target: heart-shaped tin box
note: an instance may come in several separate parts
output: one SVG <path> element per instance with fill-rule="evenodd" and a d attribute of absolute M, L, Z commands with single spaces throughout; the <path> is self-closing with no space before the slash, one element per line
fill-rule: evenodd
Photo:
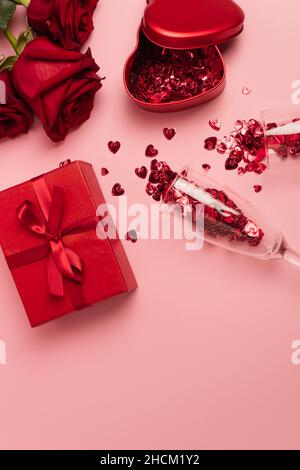
<path fill-rule="evenodd" d="M 127 93 L 140 106 L 150 111 L 159 112 L 167 112 L 185 109 L 201 104 L 218 96 L 225 89 L 226 73 L 224 61 L 220 51 L 217 45 L 225 42 L 242 32 L 244 23 L 244 12 L 233 0 L 147 0 L 147 4 L 142 22 L 138 30 L 138 38 L 135 50 L 129 57 L 124 67 L 124 82 Z"/>

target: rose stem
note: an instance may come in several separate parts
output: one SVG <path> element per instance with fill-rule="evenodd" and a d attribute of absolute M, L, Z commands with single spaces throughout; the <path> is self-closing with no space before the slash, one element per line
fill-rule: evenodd
<path fill-rule="evenodd" d="M 3 31 L 5 36 L 10 43 L 16 53 L 18 54 L 17 47 L 17 39 L 13 34 L 9 28 L 7 28 Z"/>

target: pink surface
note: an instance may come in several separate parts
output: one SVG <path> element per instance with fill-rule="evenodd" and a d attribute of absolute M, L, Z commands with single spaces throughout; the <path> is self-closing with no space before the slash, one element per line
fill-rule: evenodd
<path fill-rule="evenodd" d="M 0 448 L 46 449 L 63 448 L 75 449 L 196 448 L 300 448 L 300 368 L 291 364 L 292 342 L 300 337 L 299 296 L 300 270 L 280 261 L 264 262 L 246 258 L 209 246 L 197 253 L 185 251 L 183 241 L 140 241 L 136 244 L 124 243 L 139 284 L 139 289 L 131 295 L 111 300 L 31 331 L 7 267 L 1 256 L 0 271 L 1 296 L 0 339 L 7 345 L 7 365 L 0 365 Z M 158 115 L 147 113 L 129 101 L 122 84 L 122 66 L 135 44 L 136 32 L 145 4 L 144 0 L 102 0 L 95 15 L 96 30 L 90 41 L 95 57 L 107 79 L 98 97 L 92 119 L 59 145 L 50 143 L 38 123 L 29 135 L 0 143 L 1 190 L 55 167 L 65 158 L 84 159 L 94 164 L 108 201 L 115 202 L 109 190 L 116 181 L 125 187 L 130 202 L 147 202 L 142 182 L 133 173 L 134 168 L 145 163 L 144 149 L 150 142 L 159 148 L 161 157 L 178 169 L 188 162 L 195 169 L 207 161 L 212 165 L 211 176 L 223 179 L 258 205 L 280 226 L 295 249 L 300 250 L 299 195 L 300 166 L 280 171 L 268 171 L 261 177 L 251 176 L 239 177 L 224 171 L 224 158 L 202 150 L 203 139 L 213 133 L 208 126 L 209 119 L 220 115 L 223 122 L 222 132 L 227 133 L 236 118 L 259 117 L 259 110 L 291 105 L 292 81 L 299 79 L 300 61 L 295 44 L 299 41 L 299 0 L 289 0 L 284 9 L 281 0 L 238 0 L 246 14 L 246 27 L 243 35 L 226 47 L 224 54 L 228 69 L 227 90 L 216 100 L 198 108 L 176 114 Z M 107 141 L 119 139 L 123 144 L 115 157 L 107 150 Z M 170 143 L 161 135 L 164 126 L 177 128 L 177 135 Z M 263 184 L 263 192 L 255 195 L 252 186 L 256 183 Z M 102 165 L 111 169 L 108 177 L 99 176 Z M 252 88 L 251 95 L 242 96 L 242 86 Z"/>

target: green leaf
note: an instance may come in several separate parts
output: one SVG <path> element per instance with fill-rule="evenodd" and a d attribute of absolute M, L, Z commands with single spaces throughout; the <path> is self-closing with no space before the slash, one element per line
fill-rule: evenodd
<path fill-rule="evenodd" d="M 18 56 L 9 56 L 1 60 L 0 63 L 0 72 L 4 70 L 12 70 L 13 67 L 18 58 Z"/>
<path fill-rule="evenodd" d="M 16 51 L 18 54 L 22 54 L 21 53 L 28 42 L 32 41 L 35 37 L 35 33 L 33 31 L 29 26 L 25 31 L 20 34 L 18 38 L 16 47 Z"/>
<path fill-rule="evenodd" d="M 16 8 L 16 5 L 13 0 L 0 0 L 0 29 L 6 29 L 11 18 L 15 12 Z"/>

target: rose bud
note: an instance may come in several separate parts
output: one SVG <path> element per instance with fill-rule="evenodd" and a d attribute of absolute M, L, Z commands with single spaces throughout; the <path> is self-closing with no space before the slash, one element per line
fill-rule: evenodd
<path fill-rule="evenodd" d="M 102 86 L 101 79 L 96 73 L 99 69 L 89 50 L 84 54 L 76 51 L 68 51 L 52 43 L 47 37 L 38 37 L 26 45 L 15 65 L 12 74 L 14 85 L 19 94 L 41 120 L 47 135 L 55 142 L 64 140 L 70 129 L 77 127 L 89 119 L 94 103 L 95 94 Z"/>
<path fill-rule="evenodd" d="M 14 137 L 22 133 L 27 133 L 33 122 L 33 117 L 32 113 L 28 108 L 16 95 L 12 86 L 10 74 L 7 70 L 0 72 L 0 83 L 3 93 L 1 91 L 0 110 L 0 138 L 10 137 Z"/>
<path fill-rule="evenodd" d="M 86 41 L 94 28 L 93 21 L 93 16 L 98 0 L 31 0 L 27 10 L 27 16 L 29 24 L 35 31 L 38 35 L 45 35 L 58 42 L 66 49 L 79 49 Z"/>

